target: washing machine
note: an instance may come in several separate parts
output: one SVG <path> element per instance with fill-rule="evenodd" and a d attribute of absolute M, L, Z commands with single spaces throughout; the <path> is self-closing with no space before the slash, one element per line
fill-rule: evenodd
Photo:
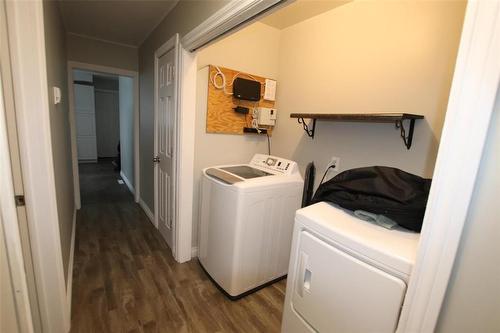
<path fill-rule="evenodd" d="M 392 332 L 396 330 L 409 279 L 415 260 L 419 234 L 400 228 L 390 230 L 359 219 L 350 212 L 325 202 L 321 202 L 298 210 L 296 214 L 282 325 L 282 333 L 329 332 Z"/>
<path fill-rule="evenodd" d="M 293 161 L 273 156 L 257 154 L 247 164 L 218 166 L 204 169 L 202 181 L 199 235 L 199 247 L 198 256 L 200 264 L 217 286 L 231 299 L 238 299 L 287 275 L 295 212 L 300 208 L 303 186 L 303 180 L 299 172 L 297 164 Z"/>

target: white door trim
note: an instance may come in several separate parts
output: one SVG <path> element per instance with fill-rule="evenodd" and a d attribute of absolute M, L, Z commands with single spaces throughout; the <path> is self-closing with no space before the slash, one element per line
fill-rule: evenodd
<path fill-rule="evenodd" d="M 182 38 L 181 43 L 186 50 L 193 51 L 203 46 L 236 27 L 252 19 L 263 12 L 275 6 L 294 1 L 295 0 L 239 0 L 237 1 L 231 1 L 226 5 L 188 33 Z"/>
<path fill-rule="evenodd" d="M 158 153 L 158 133 L 157 129 L 158 125 L 158 90 L 159 80 L 158 75 L 159 59 L 162 55 L 175 48 L 177 41 L 178 35 L 176 34 L 156 50 L 154 54 L 154 128 L 154 143 L 153 156 L 151 156 L 151 161 Z M 154 163 L 154 205 L 153 209 L 154 219 L 154 224 L 156 228 L 159 228 L 158 215 L 158 182 L 157 169 L 158 165 Z M 177 133 L 178 105 L 178 100 L 175 107 L 176 111 L 175 122 L 176 127 L 173 132 Z M 174 161 L 177 160 L 177 145 L 178 141 L 174 139 Z M 175 68 L 176 89 L 178 89 L 178 68 Z M 174 184 L 177 183 L 176 167 L 174 162 Z M 173 224 L 176 231 L 177 229 L 177 219 L 174 213 L 174 222 Z M 174 237 L 173 243 L 175 247 L 177 243 Z M 175 248 L 172 247 L 172 251 L 175 255 Z M 176 185 L 174 185 L 174 192 L 176 192 Z M 176 200 L 174 200 L 174 208 L 175 204 Z"/>
<path fill-rule="evenodd" d="M 190 52 L 183 48 L 181 43 L 180 57 L 179 85 L 180 90 L 179 97 L 178 140 L 178 158 L 179 156 L 178 189 L 177 193 L 178 199 L 178 223 L 176 232 L 177 250 L 176 260 L 180 262 L 185 262 L 191 260 L 192 256 L 192 243 L 193 209 L 194 157 L 195 137 L 194 133 L 196 108 L 196 90 L 197 68 L 196 54 Z"/>
<path fill-rule="evenodd" d="M 428 203 L 416 262 L 409 285 L 398 329 L 399 332 L 431 332 L 435 329 L 445 295 L 467 213 L 488 129 L 500 78 L 500 1 L 470 1 L 468 3 L 450 96 Z"/>
<path fill-rule="evenodd" d="M 179 45 L 180 49 L 177 53 L 178 57 L 175 76 L 177 93 L 177 109 L 175 125 L 174 170 L 174 224 L 173 255 L 175 260 L 182 263 L 191 260 L 192 232 L 192 194 L 194 155 L 194 134 L 193 130 L 195 123 L 195 90 L 189 88 L 196 87 L 196 63 L 195 56 L 186 51 L 178 43 L 178 33 L 156 50 L 154 57 L 154 69 L 155 73 L 154 86 L 154 121 L 155 127 L 154 155 L 158 153 L 158 146 L 156 128 L 158 109 L 157 101 L 158 95 L 158 59 L 164 54 Z M 157 194 L 157 174 L 155 168 L 155 195 L 154 224 L 158 229 Z"/>
<path fill-rule="evenodd" d="M 73 75 L 73 70 L 78 69 L 101 73 L 118 75 L 132 77 L 134 84 L 134 185 L 134 200 L 138 203 L 140 199 L 140 162 L 139 127 L 139 77 L 138 72 L 113 67 L 97 65 L 73 61 L 68 61 L 68 94 L 69 96 L 70 124 L 72 155 L 73 178 L 75 193 L 75 205 L 77 209 L 81 209 L 80 188 L 77 151 L 76 134 L 76 128 L 74 104 Z"/>
<path fill-rule="evenodd" d="M 0 190 L 0 227 L 3 231 L 4 240 L 12 288 L 15 292 L 12 296 L 15 300 L 17 319 L 19 327 L 22 332 L 34 332 L 33 322 L 30 305 L 29 294 L 22 250 L 22 246 L 16 208 L 13 198 L 15 194 L 14 191 L 11 167 L 10 151 L 7 134 L 7 127 L 5 115 L 2 78 L 0 72 L 0 157 Z"/>
<path fill-rule="evenodd" d="M 22 164 L 22 174 L 25 192 L 27 218 L 29 226 L 30 236 L 43 331 L 50 332 L 67 332 L 70 327 L 70 312 L 67 306 L 67 297 L 60 238 L 56 197 L 56 189 L 51 139 L 50 116 L 46 66 L 43 3 L 39 0 L 30 2 L 20 1 L 5 1 L 6 7 L 11 59 L 20 153 Z"/>

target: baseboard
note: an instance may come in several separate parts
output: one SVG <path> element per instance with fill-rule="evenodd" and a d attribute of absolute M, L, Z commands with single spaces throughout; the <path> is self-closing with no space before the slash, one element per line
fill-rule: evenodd
<path fill-rule="evenodd" d="M 198 247 L 192 247 L 191 252 L 191 256 L 192 258 L 196 258 L 198 255 Z"/>
<path fill-rule="evenodd" d="M 76 226 L 76 222 L 77 210 L 75 209 L 73 214 L 72 229 L 71 239 L 70 252 L 66 282 L 66 301 L 68 310 L 68 314 L 70 317 L 68 320 L 71 322 L 71 314 L 72 294 L 72 284 L 73 276 L 74 256 L 75 248 Z"/>
<path fill-rule="evenodd" d="M 139 204 L 149 219 L 152 224 L 156 227 L 157 227 L 155 223 L 154 215 L 146 203 L 141 199 L 139 200 Z"/>
<path fill-rule="evenodd" d="M 128 179 L 123 172 L 124 171 L 120 171 L 120 175 L 122 179 L 125 183 L 132 194 L 135 194 L 135 192 L 134 188 L 132 184 Z"/>

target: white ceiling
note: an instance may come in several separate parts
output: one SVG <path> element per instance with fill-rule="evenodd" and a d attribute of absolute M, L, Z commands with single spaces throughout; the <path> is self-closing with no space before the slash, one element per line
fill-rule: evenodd
<path fill-rule="evenodd" d="M 276 11 L 260 20 L 261 22 L 281 30 L 296 24 L 345 4 L 354 0 L 298 0 Z"/>
<path fill-rule="evenodd" d="M 67 32 L 138 47 L 149 34 L 173 8 L 177 4 L 178 0 L 124 0 L 119 1 L 109 0 L 62 0 L 60 3 L 61 12 Z"/>

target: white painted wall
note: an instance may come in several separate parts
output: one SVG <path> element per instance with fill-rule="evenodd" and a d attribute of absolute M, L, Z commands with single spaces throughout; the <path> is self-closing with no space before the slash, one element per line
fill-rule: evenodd
<path fill-rule="evenodd" d="M 135 184 L 134 181 L 134 102 L 133 79 L 128 77 L 120 76 L 119 79 L 119 112 L 120 132 L 121 166 L 121 170 L 130 182 L 131 184 Z"/>
<path fill-rule="evenodd" d="M 276 155 L 298 161 L 301 171 L 310 160 L 316 163 L 318 183 L 331 157 L 336 156 L 341 158 L 341 171 L 356 167 L 375 165 L 394 166 L 419 175 L 428 176 L 432 175 L 449 94 L 466 2 L 456 1 L 353 1 L 281 31 L 277 97 L 278 119 L 273 138 L 274 151 Z M 425 114 L 425 120 L 417 121 L 411 150 L 406 149 L 394 124 L 346 123 L 318 121 L 314 141 L 307 137 L 296 119 L 290 119 L 289 114 L 295 112 L 328 113 L 358 113 L 399 112 Z"/>
<path fill-rule="evenodd" d="M 208 65 L 213 64 L 265 77 L 274 78 L 278 77 L 278 57 L 280 32 L 276 29 L 258 22 L 218 42 L 199 51 L 198 56 L 197 104 L 196 111 L 195 142 L 193 220 L 193 244 L 197 244 L 197 229 L 199 217 L 198 212 L 201 170 L 206 167 L 220 164 L 245 163 L 249 161 L 255 153 L 267 153 L 267 140 L 266 136 L 248 135 L 214 134 L 206 133 L 206 108 L 208 81 Z"/>
<path fill-rule="evenodd" d="M 500 244 L 498 240 L 500 233 L 500 207 L 497 200 L 500 195 L 500 176 L 497 169 L 500 164 L 500 88 L 497 93 L 497 97 L 476 183 L 460 243 L 450 282 L 441 311 L 436 331 L 460 333 L 473 332 L 500 332 L 500 266 L 498 262 L 498 253 L 500 253 Z"/>

